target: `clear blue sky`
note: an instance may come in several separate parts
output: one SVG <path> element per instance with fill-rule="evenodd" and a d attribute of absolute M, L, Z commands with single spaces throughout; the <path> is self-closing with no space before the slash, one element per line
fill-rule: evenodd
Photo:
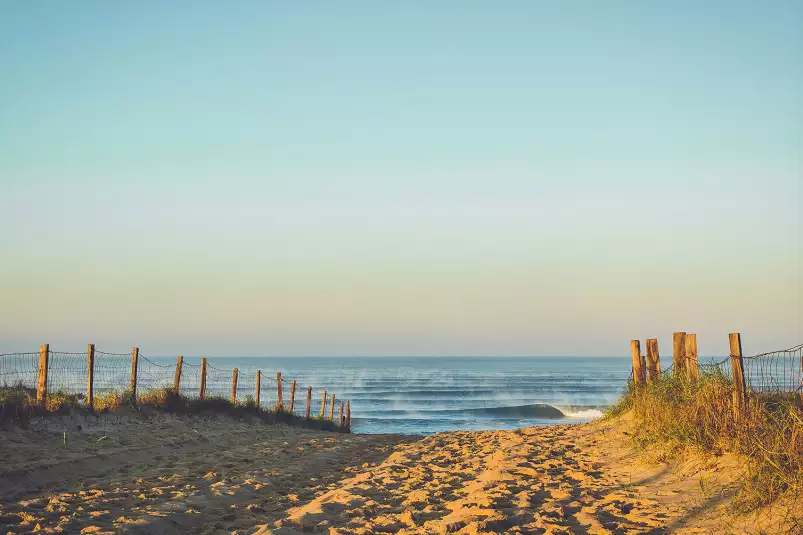
<path fill-rule="evenodd" d="M 656 336 L 667 351 L 672 330 L 697 331 L 701 353 L 724 354 L 729 331 L 742 331 L 746 350 L 773 349 L 803 341 L 803 193 L 803 3 L 798 1 L 422 2 L 103 2 L 8 1 L 0 4 L 0 351 L 51 346 L 78 350 L 91 341 L 108 350 L 140 345 L 144 354 L 262 355 L 627 354 L 629 339 Z"/>

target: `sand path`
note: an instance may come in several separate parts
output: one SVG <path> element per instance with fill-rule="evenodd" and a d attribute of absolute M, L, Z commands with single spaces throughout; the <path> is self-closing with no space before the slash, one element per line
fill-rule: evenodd
<path fill-rule="evenodd" d="M 260 535 L 294 535 L 302 533 L 352 534 L 397 533 L 401 535 L 440 533 L 475 534 L 481 533 L 622 535 L 635 534 L 695 533 L 730 534 L 757 533 L 750 519 L 731 520 L 724 507 L 733 493 L 733 458 L 694 459 L 670 464 L 646 464 L 633 453 L 620 426 L 605 421 L 590 425 L 563 425 L 516 430 L 441 434 L 399 446 L 383 463 L 360 472 L 327 493 L 289 510 L 282 520 L 261 526 L 254 532 Z M 782 533 L 771 528 L 761 533 Z"/>

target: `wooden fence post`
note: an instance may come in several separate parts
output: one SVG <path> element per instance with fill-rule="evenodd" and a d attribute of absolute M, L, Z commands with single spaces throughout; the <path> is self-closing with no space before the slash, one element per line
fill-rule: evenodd
<path fill-rule="evenodd" d="M 237 388 L 238 374 L 238 368 L 234 368 L 233 371 L 232 378 L 231 397 L 231 401 L 232 405 L 236 405 Z"/>
<path fill-rule="evenodd" d="M 321 406 L 320 417 L 322 420 L 325 416 L 325 410 L 327 399 L 327 393 L 325 390 L 322 397 L 322 402 Z"/>
<path fill-rule="evenodd" d="M 729 333 L 730 356 L 734 385 L 733 399 L 734 409 L 734 417 L 737 421 L 746 408 L 747 397 L 746 380 L 745 382 L 740 333 Z"/>
<path fill-rule="evenodd" d="M 350 400 L 346 400 L 346 428 L 350 430 L 351 415 L 350 406 Z"/>
<path fill-rule="evenodd" d="M 685 366 L 686 362 L 685 351 L 685 340 L 686 332 L 675 332 L 673 335 L 673 377 L 681 377 L 685 376 Z"/>
<path fill-rule="evenodd" d="M 130 387 L 131 395 L 131 399 L 132 403 L 136 404 L 137 398 L 136 394 L 137 384 L 138 358 L 139 350 L 136 346 L 132 350 L 132 359 L 131 378 Z"/>
<path fill-rule="evenodd" d="M 94 405 L 94 371 L 95 349 L 95 344 L 88 344 L 87 361 L 87 404 L 90 409 L 93 409 Z"/>
<path fill-rule="evenodd" d="M 340 404 L 339 421 L 339 426 L 342 427 L 344 426 L 344 404 L 341 400 Z"/>
<path fill-rule="evenodd" d="M 257 410 L 259 410 L 260 406 L 260 401 L 261 379 L 261 369 L 256 372 L 255 398 Z"/>
<path fill-rule="evenodd" d="M 699 373 L 698 352 L 696 334 L 691 333 L 685 335 L 685 345 L 686 369 L 687 377 L 691 383 L 699 380 Z"/>
<path fill-rule="evenodd" d="M 634 384 L 637 388 L 639 388 L 644 385 L 645 381 L 646 371 L 640 351 L 640 340 L 631 340 L 631 349 L 632 365 Z"/>
<path fill-rule="evenodd" d="M 45 405 L 47 393 L 48 371 L 49 363 L 49 344 L 45 344 L 40 347 L 40 355 L 37 386 L 37 402 L 43 405 Z"/>
<path fill-rule="evenodd" d="M 334 421 L 334 417 L 335 405 L 336 397 L 334 393 L 331 398 L 330 412 L 329 419 L 329 420 L 333 422 Z"/>
<path fill-rule="evenodd" d="M 296 386 L 296 381 L 292 379 L 291 386 L 290 400 L 289 407 L 289 412 L 293 414 L 294 408 L 294 401 Z"/>
<path fill-rule="evenodd" d="M 284 406 L 283 405 L 283 396 L 282 381 L 282 377 L 281 372 L 277 372 L 277 393 L 278 397 L 277 406 L 279 411 L 283 411 Z"/>
<path fill-rule="evenodd" d="M 306 419 L 310 419 L 311 406 L 312 394 L 312 389 L 311 385 L 309 385 L 307 391 L 307 397 L 306 402 L 305 415 Z"/>
<path fill-rule="evenodd" d="M 202 357 L 201 368 L 200 388 L 199 395 L 199 400 L 205 400 L 206 387 L 207 371 L 207 359 Z"/>
<path fill-rule="evenodd" d="M 180 384 L 181 376 L 183 365 L 183 356 L 178 356 L 177 359 L 176 369 L 175 373 L 173 391 L 178 395 L 180 391 Z"/>
<path fill-rule="evenodd" d="M 661 380 L 661 371 L 658 344 L 658 339 L 646 339 L 646 360 L 648 375 L 648 380 L 651 382 L 656 382 Z"/>

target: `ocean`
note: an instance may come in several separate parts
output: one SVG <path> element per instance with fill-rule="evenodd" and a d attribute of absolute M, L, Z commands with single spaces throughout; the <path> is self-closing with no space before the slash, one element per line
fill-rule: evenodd
<path fill-rule="evenodd" d="M 618 397 L 626 387 L 631 367 L 630 357 L 338 357 L 250 358 L 208 358 L 209 366 L 223 370 L 239 369 L 238 399 L 253 394 L 256 370 L 262 370 L 262 404 L 268 404 L 276 399 L 270 384 L 275 384 L 276 371 L 282 372 L 285 404 L 289 395 L 290 380 L 297 380 L 295 403 L 296 413 L 304 409 L 307 385 L 314 387 L 312 414 L 320 412 L 321 392 L 336 393 L 336 401 L 350 400 L 352 419 L 352 431 L 358 433 L 398 433 L 424 435 L 442 431 L 504 429 L 559 423 L 583 422 L 600 416 Z M 218 383 L 209 381 L 208 389 L 217 388 L 224 394 L 231 388 L 223 376 Z M 185 364 L 197 364 L 201 359 L 185 358 Z M 169 359 L 152 359 L 162 364 L 176 361 Z"/>

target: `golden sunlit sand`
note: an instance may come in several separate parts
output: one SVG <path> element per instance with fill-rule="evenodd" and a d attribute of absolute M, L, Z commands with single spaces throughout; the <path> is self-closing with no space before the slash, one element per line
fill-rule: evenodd
<path fill-rule="evenodd" d="M 239 420 L 217 415 L 178 416 L 156 412 L 147 416 L 133 412 L 98 418 L 81 416 L 50 418 L 32 422 L 30 430 L 7 427 L 0 432 L 0 533 L 221 533 L 290 535 L 304 533 L 348 534 L 507 533 L 564 534 L 756 533 L 759 526 L 771 533 L 780 533 L 779 514 L 735 521 L 726 514 L 739 459 L 732 456 L 701 458 L 694 456 L 670 464 L 648 463 L 629 449 L 626 420 L 579 425 L 559 425 L 507 431 L 449 432 L 424 438 L 384 435 L 346 435 L 268 425 L 249 417 Z"/>

